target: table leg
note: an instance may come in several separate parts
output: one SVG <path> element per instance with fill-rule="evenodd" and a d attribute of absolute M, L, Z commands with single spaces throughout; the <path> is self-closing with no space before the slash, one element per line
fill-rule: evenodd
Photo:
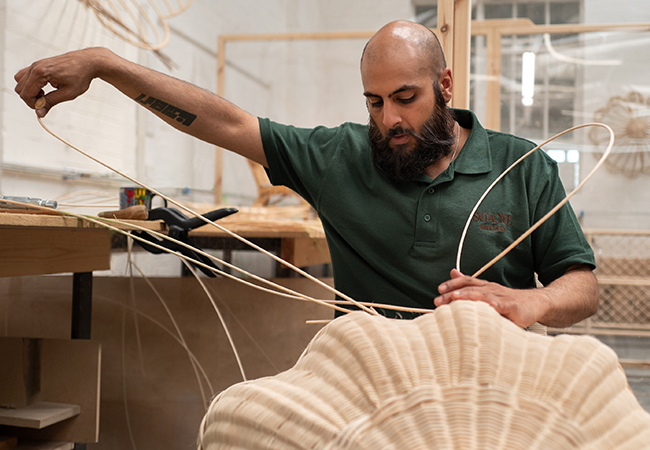
<path fill-rule="evenodd" d="M 71 335 L 72 339 L 90 339 L 91 335 L 91 326 L 92 290 L 92 272 L 73 273 L 73 290 L 72 313 L 72 326 Z"/>
<path fill-rule="evenodd" d="M 91 335 L 92 301 L 92 272 L 73 273 L 73 289 L 72 312 L 72 326 L 71 335 L 72 339 L 90 339 Z M 74 443 L 74 450 L 86 450 L 87 446 L 85 443 Z"/>

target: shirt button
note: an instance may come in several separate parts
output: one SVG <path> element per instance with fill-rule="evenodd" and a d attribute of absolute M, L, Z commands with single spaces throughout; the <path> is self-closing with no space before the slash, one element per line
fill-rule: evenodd
<path fill-rule="evenodd" d="M 433 194 L 435 192 L 434 188 L 429 188 L 428 191 L 429 194 Z"/>
<path fill-rule="evenodd" d="M 431 216 L 429 214 L 425 214 L 424 216 L 424 220 L 427 222 L 429 222 L 431 220 Z"/>

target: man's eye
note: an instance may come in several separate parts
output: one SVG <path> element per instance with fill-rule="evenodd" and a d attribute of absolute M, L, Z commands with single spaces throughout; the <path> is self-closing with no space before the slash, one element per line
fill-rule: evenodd
<path fill-rule="evenodd" d="M 415 95 L 412 96 L 407 98 L 400 98 L 399 101 L 404 104 L 407 104 L 413 102 L 415 99 Z"/>
<path fill-rule="evenodd" d="M 374 102 L 369 102 L 371 107 L 373 108 L 377 108 L 382 106 L 383 105 L 383 101 L 378 101 Z"/>

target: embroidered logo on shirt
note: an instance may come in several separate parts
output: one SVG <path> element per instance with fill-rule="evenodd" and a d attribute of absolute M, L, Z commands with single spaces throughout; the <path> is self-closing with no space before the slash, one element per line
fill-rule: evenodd
<path fill-rule="evenodd" d="M 481 222 L 480 228 L 481 230 L 502 232 L 506 231 L 506 227 L 512 225 L 512 214 L 500 213 L 475 212 L 472 218 L 472 222 Z"/>

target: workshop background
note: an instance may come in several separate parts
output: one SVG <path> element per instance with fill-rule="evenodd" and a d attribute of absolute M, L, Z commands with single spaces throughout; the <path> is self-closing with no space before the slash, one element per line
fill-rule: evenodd
<path fill-rule="evenodd" d="M 283 40 L 267 38 L 279 33 L 373 32 L 389 21 L 409 18 L 435 28 L 437 2 L 423 0 L 194 0 L 185 11 L 168 19 L 170 41 L 157 53 L 131 45 L 109 30 L 83 0 L 0 0 L 0 70 L 3 79 L 0 106 L 0 195 L 58 200 L 62 209 L 87 214 L 117 208 L 118 188 L 132 184 L 56 141 L 39 126 L 33 113 L 14 92 L 14 73 L 36 60 L 85 47 L 104 46 L 125 58 L 217 92 L 218 36 L 261 35 L 264 39 L 228 42 L 224 76 L 224 97 L 253 114 L 297 126 L 333 126 L 346 121 L 368 122 L 359 73 L 359 60 L 366 38 Z M 617 131 L 617 153 L 571 201 L 598 257 L 602 307 L 594 318 L 568 331 L 595 334 L 626 358 L 629 381 L 642 405 L 650 410 L 650 354 L 646 340 L 650 333 L 650 98 L 649 68 L 650 11 L 645 0 L 612 3 L 604 0 L 474 0 L 472 20 L 530 18 L 534 24 L 645 24 L 646 28 L 504 36 L 501 45 L 499 129 L 540 142 L 571 126 L 596 121 L 611 123 Z M 132 281 L 125 251 L 115 250 L 110 271 L 95 273 L 92 338 L 102 343 L 102 367 L 100 439 L 91 449 L 125 449 L 192 448 L 206 404 L 186 352 L 166 331 L 173 327 L 153 291 L 139 275 Z M 254 204 L 259 189 L 246 160 L 224 151 L 221 175 L 215 172 L 215 147 L 179 133 L 102 81 L 95 80 L 86 96 L 54 108 L 44 120 L 52 130 L 103 161 L 184 203 L 214 204 L 215 179 L 221 176 L 222 204 L 245 207 Z M 227 279 L 206 280 L 232 327 L 249 378 L 271 375 L 291 367 L 320 325 L 305 324 L 305 320 L 331 318 L 329 309 L 250 291 Z M 195 280 L 182 276 L 182 264 L 174 257 L 135 252 L 135 260 L 165 299 L 184 333 L 188 345 L 210 375 L 215 393 L 242 379 L 220 324 Z M 0 336 L 68 338 L 70 276 L 0 278 Z M 558 162 L 567 191 L 572 190 L 595 165 L 604 148 L 601 134 L 581 130 L 545 147 Z M 470 106 L 484 122 L 495 119 L 488 112 L 487 89 L 489 61 L 485 36 L 471 38 Z M 232 262 L 266 278 L 276 276 L 276 262 L 250 251 L 234 251 Z M 535 53 L 534 94 L 522 102 L 522 54 Z M 282 282 L 323 299 L 332 295 L 302 278 L 286 278 Z M 310 268 L 330 282 L 327 267 Z M 295 206 L 296 199 L 282 198 L 279 206 Z"/>

